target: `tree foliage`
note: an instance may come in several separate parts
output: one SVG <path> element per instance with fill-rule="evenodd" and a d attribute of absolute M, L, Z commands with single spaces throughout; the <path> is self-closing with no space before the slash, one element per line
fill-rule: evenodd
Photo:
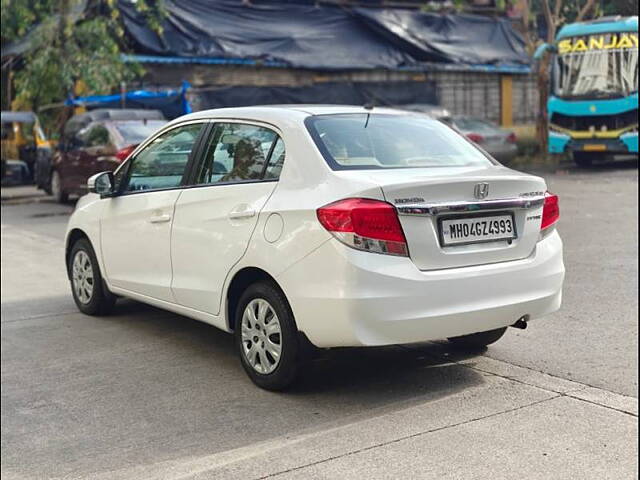
<path fill-rule="evenodd" d="M 525 38 L 531 53 L 539 41 L 553 43 L 558 28 L 565 23 L 578 22 L 601 15 L 597 0 L 533 0 L 531 4 L 527 6 L 527 13 L 523 16 L 524 22 Z M 537 79 L 539 99 L 539 113 L 536 124 L 536 131 L 541 153 L 546 156 L 548 149 L 548 122 L 547 103 L 549 96 L 549 81 L 550 59 L 549 55 L 545 55 L 537 66 Z M 529 8 L 534 12 L 541 12 L 546 26 L 546 38 L 538 39 L 532 33 L 532 19 L 538 15 L 530 15 Z"/>
<path fill-rule="evenodd" d="M 127 48 L 122 22 L 115 0 L 2 0 L 2 45 L 24 38 L 28 34 L 30 45 L 15 72 L 14 87 L 16 93 L 14 107 L 33 109 L 49 104 L 61 102 L 73 93 L 88 94 L 110 93 L 122 83 L 130 81 L 142 73 L 140 64 L 122 62 L 121 55 Z M 145 14 L 150 25 L 159 31 L 163 14 L 162 3 L 137 0 L 135 4 L 137 9 Z"/>

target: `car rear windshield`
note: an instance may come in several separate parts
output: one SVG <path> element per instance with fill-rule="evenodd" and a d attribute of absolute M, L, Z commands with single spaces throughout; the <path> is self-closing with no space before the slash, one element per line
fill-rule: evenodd
<path fill-rule="evenodd" d="M 480 119 L 469 117 L 457 117 L 454 121 L 455 125 L 462 130 L 467 131 L 494 131 L 498 130 L 496 126 L 487 121 Z"/>
<path fill-rule="evenodd" d="M 122 137 L 125 144 L 139 144 L 168 122 L 161 120 L 149 120 L 145 122 L 141 120 L 136 120 L 134 121 L 125 121 L 115 122 L 115 128 Z"/>
<path fill-rule="evenodd" d="M 305 122 L 312 137 L 332 169 L 373 169 L 476 166 L 491 165 L 492 161 L 469 142 L 449 127 L 435 120 L 419 115 L 365 114 L 352 114 L 322 115 L 308 117 Z"/>

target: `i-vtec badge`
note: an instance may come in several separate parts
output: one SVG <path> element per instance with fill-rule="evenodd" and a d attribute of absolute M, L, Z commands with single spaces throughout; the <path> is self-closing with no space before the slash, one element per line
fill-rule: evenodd
<path fill-rule="evenodd" d="M 475 198 L 479 199 L 483 199 L 487 197 L 489 193 L 489 184 L 485 182 L 481 183 L 479 183 L 475 185 L 474 190 L 474 194 Z"/>
<path fill-rule="evenodd" d="M 410 198 L 400 198 L 394 199 L 394 203 L 397 204 L 407 204 L 420 203 L 424 203 L 424 198 L 420 197 L 414 197 Z"/>

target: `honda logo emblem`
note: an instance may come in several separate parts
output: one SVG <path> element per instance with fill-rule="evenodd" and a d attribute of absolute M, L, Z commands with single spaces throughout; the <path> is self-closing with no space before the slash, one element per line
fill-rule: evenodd
<path fill-rule="evenodd" d="M 477 185 L 476 183 L 474 190 L 474 194 L 475 198 L 479 199 L 483 199 L 487 197 L 489 193 L 489 184 L 487 183 L 478 183 Z"/>

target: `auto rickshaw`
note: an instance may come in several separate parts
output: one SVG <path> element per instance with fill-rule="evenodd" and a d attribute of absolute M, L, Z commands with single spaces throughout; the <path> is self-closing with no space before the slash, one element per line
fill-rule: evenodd
<path fill-rule="evenodd" d="M 46 138 L 35 113 L 23 111 L 2 111 L 0 120 L 1 128 L 1 178 L 4 183 L 25 183 L 37 180 L 36 166 L 52 154 L 51 144 Z"/>

